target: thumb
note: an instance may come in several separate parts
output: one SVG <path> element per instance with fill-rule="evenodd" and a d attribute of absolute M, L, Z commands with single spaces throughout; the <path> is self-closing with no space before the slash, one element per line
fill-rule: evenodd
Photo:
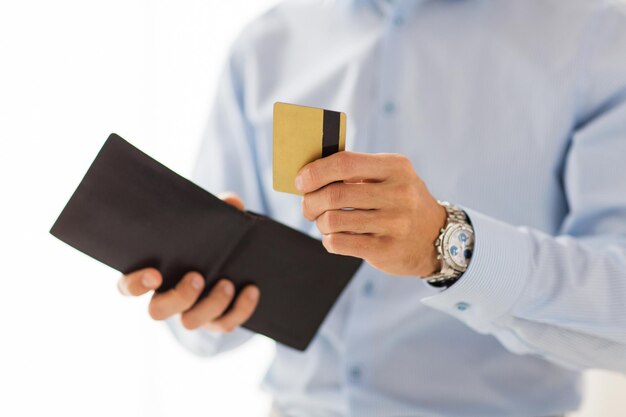
<path fill-rule="evenodd" d="M 233 206 L 242 211 L 246 208 L 245 207 L 244 204 L 242 200 L 236 193 L 232 192 L 225 192 L 220 194 L 217 196 L 225 202 Z"/>

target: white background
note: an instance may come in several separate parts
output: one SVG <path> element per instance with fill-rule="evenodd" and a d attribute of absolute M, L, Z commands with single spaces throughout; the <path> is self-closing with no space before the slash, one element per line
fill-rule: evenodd
<path fill-rule="evenodd" d="M 110 131 L 115 131 L 181 174 L 189 176 L 218 75 L 228 47 L 243 25 L 277 1 L 158 0 L 56 1 L 34 0 L 0 0 L 0 266 L 0 416 L 265 416 L 270 400 L 257 386 L 272 356 L 273 343 L 261 337 L 233 352 L 211 359 L 197 359 L 181 349 L 161 323 L 151 322 L 146 313 L 147 300 L 120 297 L 115 286 L 118 274 L 52 238 L 47 232 Z M 626 378 L 596 371 L 589 382 L 584 417 L 623 417 L 626 413 Z"/>

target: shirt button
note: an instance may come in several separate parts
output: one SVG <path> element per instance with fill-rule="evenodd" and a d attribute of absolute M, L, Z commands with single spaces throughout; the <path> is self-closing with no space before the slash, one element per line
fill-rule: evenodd
<path fill-rule="evenodd" d="M 357 367 L 358 366 L 354 366 L 350 368 L 349 373 L 349 378 L 351 382 L 355 383 L 360 381 L 362 377 L 362 373 L 361 368 Z"/>
<path fill-rule="evenodd" d="M 466 311 L 470 306 L 471 305 L 465 302 L 460 302 L 455 305 L 455 306 L 458 311 Z"/>
<path fill-rule="evenodd" d="M 405 21 L 403 17 L 401 16 L 396 16 L 393 20 L 393 25 L 397 27 L 399 27 L 403 25 Z"/>
<path fill-rule="evenodd" d="M 374 289 L 374 285 L 372 281 L 368 281 L 364 284 L 363 289 L 363 294 L 367 296 L 371 296 L 373 293 Z"/>
<path fill-rule="evenodd" d="M 395 105 L 392 101 L 388 101 L 384 103 L 383 107 L 383 111 L 388 114 L 390 114 L 394 112 L 395 110 Z"/>

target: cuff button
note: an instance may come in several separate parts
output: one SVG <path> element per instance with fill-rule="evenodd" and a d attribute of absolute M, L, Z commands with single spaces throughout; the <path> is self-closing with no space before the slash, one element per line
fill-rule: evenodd
<path fill-rule="evenodd" d="M 455 306 L 458 311 L 466 311 L 470 306 L 471 305 L 465 302 L 460 302 L 455 305 Z"/>

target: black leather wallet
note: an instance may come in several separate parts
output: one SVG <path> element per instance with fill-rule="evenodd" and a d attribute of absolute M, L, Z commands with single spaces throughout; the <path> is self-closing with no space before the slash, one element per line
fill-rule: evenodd
<path fill-rule="evenodd" d="M 240 211 L 162 165 L 115 134 L 111 134 L 78 187 L 50 231 L 56 237 L 77 249 L 123 273 L 146 267 L 156 267 L 165 277 L 160 292 L 173 288 L 187 271 L 198 271 L 204 275 L 207 284 L 201 297 L 205 296 L 218 279 L 229 278 L 234 282 L 238 292 L 245 284 L 254 283 L 260 288 L 261 296 L 256 311 L 243 326 L 299 350 L 306 349 L 331 307 L 361 264 L 361 259 L 331 254 L 325 250 L 320 241 L 260 214 Z"/>

